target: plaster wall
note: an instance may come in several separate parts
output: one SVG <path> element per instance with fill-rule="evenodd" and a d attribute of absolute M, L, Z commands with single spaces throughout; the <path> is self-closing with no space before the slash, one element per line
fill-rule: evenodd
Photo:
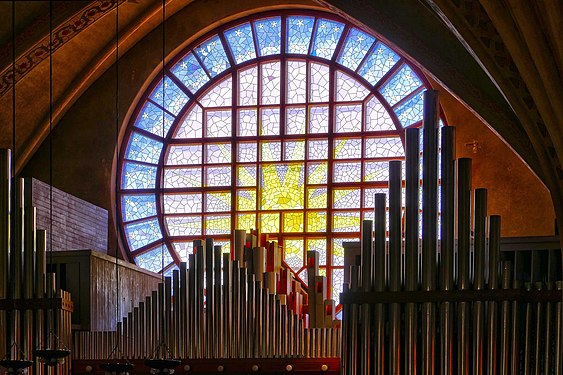
<path fill-rule="evenodd" d="M 537 177 L 504 141 L 462 104 L 444 90 L 440 89 L 440 101 L 443 107 L 448 123 L 456 127 L 456 154 L 458 158 L 471 158 L 473 167 L 472 182 L 473 188 L 488 188 L 488 214 L 501 215 L 501 235 L 506 237 L 525 236 L 550 236 L 555 234 L 555 215 L 550 193 Z"/>

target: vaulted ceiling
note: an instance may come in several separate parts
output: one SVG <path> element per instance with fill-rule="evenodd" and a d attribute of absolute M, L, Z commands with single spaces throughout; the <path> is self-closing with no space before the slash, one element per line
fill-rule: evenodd
<path fill-rule="evenodd" d="M 531 2 L 518 0 L 337 0 L 237 1 L 237 14 L 216 7 L 212 0 L 166 0 L 166 23 L 189 22 L 199 27 L 201 34 L 218 24 L 208 24 L 197 15 L 180 19 L 175 15 L 196 4 L 201 11 L 222 13 L 231 18 L 267 9 L 292 7 L 330 9 L 383 36 L 389 43 L 402 50 L 494 130 L 511 146 L 549 188 L 559 220 L 563 222 L 563 140 L 563 48 L 562 3 L 557 0 Z M 16 92 L 16 138 L 18 170 L 23 167 L 44 140 L 49 130 L 49 87 L 52 76 L 53 110 L 53 127 L 80 97 L 115 61 L 115 26 L 116 4 L 119 3 L 119 57 L 162 25 L 162 0 L 98 0 L 94 1 L 33 1 L 17 1 L 15 10 Z M 0 147 L 12 147 L 12 87 L 13 81 L 12 2 L 2 1 L 0 8 Z M 167 47 L 166 53 L 173 55 L 180 45 Z M 52 71 L 50 75 L 49 43 L 52 47 Z M 52 9 L 52 33 L 50 33 L 50 9 Z M 186 38 L 192 40 L 199 35 L 191 35 Z M 137 77 L 144 80 L 151 77 Z"/>

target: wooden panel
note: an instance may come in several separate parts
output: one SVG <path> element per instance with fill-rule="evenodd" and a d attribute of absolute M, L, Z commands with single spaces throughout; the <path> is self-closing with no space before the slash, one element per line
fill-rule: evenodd
<path fill-rule="evenodd" d="M 37 208 L 37 228 L 49 231 L 52 223 L 53 239 L 53 251 L 90 249 L 101 252 L 107 253 L 108 223 L 108 211 L 55 188 L 52 189 L 52 201 L 50 197 L 50 189 L 49 185 L 33 178 L 32 204 Z M 52 204 L 52 221 L 51 218 L 51 202 Z M 46 239 L 50 241 L 50 235 Z M 47 248 L 51 248 L 48 243 Z"/>
<path fill-rule="evenodd" d="M 104 331 L 115 330 L 116 318 L 115 310 L 117 294 L 116 283 L 116 267 L 114 258 L 91 250 L 80 250 L 76 251 L 53 251 L 52 260 L 56 267 L 58 275 L 58 285 L 63 286 L 70 292 L 74 305 L 74 312 L 72 318 L 73 328 L 81 330 Z M 119 277 L 120 320 L 128 312 L 154 290 L 158 289 L 157 285 L 161 280 L 160 276 L 123 261 L 118 261 Z M 50 262 L 51 254 L 47 254 L 47 261 Z"/>

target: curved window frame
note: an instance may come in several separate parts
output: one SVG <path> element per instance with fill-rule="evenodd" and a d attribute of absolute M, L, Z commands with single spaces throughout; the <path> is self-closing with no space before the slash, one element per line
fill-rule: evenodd
<path fill-rule="evenodd" d="M 330 94 L 329 113 L 334 111 L 335 75 L 337 71 L 343 72 L 368 88 L 371 96 L 377 98 L 394 123 L 395 129 L 377 132 L 378 136 L 396 136 L 404 142 L 404 128 L 421 126 L 422 117 L 422 93 L 431 87 L 424 74 L 403 56 L 376 37 L 363 31 L 336 15 L 322 12 L 293 10 L 262 13 L 239 19 L 224 25 L 203 36 L 179 53 L 164 67 L 165 81 L 180 88 L 184 99 L 170 100 L 167 90 L 160 89 L 163 75 L 161 70 L 137 104 L 122 141 L 122 149 L 127 150 L 120 155 L 118 170 L 119 189 L 116 193 L 118 222 L 121 227 L 121 240 L 132 260 L 152 271 L 170 273 L 182 260 L 179 251 L 190 251 L 173 247 L 163 212 L 163 172 L 170 145 L 175 143 L 173 136 L 179 129 L 191 107 L 219 82 L 252 66 L 279 60 L 283 67 L 289 61 L 305 61 L 307 65 L 317 63 L 328 66 Z M 348 232 L 333 233 L 331 229 L 332 195 L 336 184 L 332 181 L 333 157 L 333 121 L 329 121 L 328 139 L 329 143 L 327 222 L 327 233 L 314 233 L 280 234 L 281 243 L 292 238 L 311 239 L 326 238 L 326 263 L 320 270 L 326 274 L 329 297 L 335 279 L 341 279 L 343 272 L 343 263 L 333 261 L 333 240 L 359 240 L 359 232 Z M 256 36 L 258 24 L 261 20 L 280 17 L 280 50 L 276 51 L 275 45 L 265 50 Z M 305 43 L 292 45 L 287 41 L 292 36 L 290 23 L 297 17 L 313 19 L 307 53 L 298 53 Z M 386 90 L 405 66 L 419 79 L 420 86 L 401 95 Z M 343 25 L 340 36 L 323 48 L 315 48 L 322 20 Z M 397 58 L 384 74 L 366 68 L 378 48 L 384 48 Z M 246 24 L 250 25 L 254 54 L 246 48 L 230 43 L 237 27 L 244 38 Z M 217 61 L 216 70 L 207 60 L 207 55 L 202 54 L 217 48 L 218 42 L 225 52 Z M 384 181 L 368 183 L 362 181 L 354 186 L 385 189 L 388 184 Z M 138 195 L 135 210 L 126 210 L 124 196 Z M 239 140 L 257 141 L 269 138 L 257 136 L 253 137 L 225 137 L 235 146 Z M 192 69 L 191 76 L 183 75 L 178 66 L 193 67 L 196 60 L 200 69 Z M 417 113 L 404 127 L 401 122 L 410 109 Z M 311 139 L 307 134 L 295 136 L 272 137 L 276 139 Z M 303 267 L 293 270 L 299 277 L 305 275 L 304 269 L 306 249 L 303 250 Z M 366 37 L 374 39 L 365 53 L 362 49 Z M 364 205 L 363 190 L 360 190 L 361 202 L 360 212 L 370 211 Z M 152 181 L 134 179 L 143 173 L 152 176 Z M 234 240 L 232 234 L 209 236 L 221 239 Z M 365 133 L 363 129 L 352 134 L 365 141 Z M 281 113 L 289 107 L 284 98 L 279 105 Z M 235 196 L 236 184 L 223 187 Z M 347 46 L 353 35 L 357 39 L 356 48 Z M 206 237 L 205 232 L 184 239 L 189 240 Z M 236 113 L 237 104 L 234 99 L 232 105 L 226 108 Z M 232 230 L 236 225 L 234 209 L 231 218 Z M 147 192 L 155 198 L 152 203 L 145 199 Z M 281 81 L 285 81 L 285 67 L 281 68 Z M 167 112 L 159 109 L 164 103 L 169 103 Z M 327 55 L 334 46 L 330 60 L 318 55 Z M 404 160 L 404 157 L 392 157 L 385 160 Z M 233 174 L 238 163 L 232 160 Z M 130 160 L 144 158 L 144 162 L 135 162 Z M 233 98 L 238 92 L 233 84 Z M 149 105 L 154 111 L 147 116 Z M 153 188 L 147 188 L 151 182 L 155 182 Z M 302 211 L 305 216 L 308 210 L 305 206 Z M 335 287 L 335 299 L 340 288 Z M 231 207 L 236 207 L 233 197 Z M 140 213 L 143 203 L 145 212 Z M 259 51 L 268 53 L 280 52 L 266 55 Z M 281 95 L 285 95 L 282 84 Z M 309 101 L 302 105 L 311 106 Z M 165 97 L 157 97 L 160 92 Z M 366 123 L 364 113 L 362 123 Z M 362 213 L 360 220 L 366 216 Z"/>

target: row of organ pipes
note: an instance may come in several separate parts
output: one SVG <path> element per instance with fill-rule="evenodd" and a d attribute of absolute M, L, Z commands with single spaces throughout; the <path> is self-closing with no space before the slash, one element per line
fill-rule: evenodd
<path fill-rule="evenodd" d="M 274 242 L 266 241 L 263 246 L 257 246 L 257 236 L 241 230 L 236 230 L 233 253 L 224 253 L 221 246 L 213 244 L 212 239 L 194 241 L 194 254 L 188 255 L 188 262 L 180 262 L 180 268 L 172 271 L 172 277 L 164 277 L 156 290 L 117 323 L 117 330 L 113 332 L 75 332 L 74 352 L 75 358 L 96 360 L 111 357 L 113 351 L 117 347 L 116 353 L 130 359 L 141 359 L 152 355 L 160 358 L 201 359 L 246 358 L 308 358 L 339 357 L 341 341 L 340 321 L 335 319 L 335 304 L 333 300 L 324 298 L 326 291 L 326 278 L 318 273 L 318 252 L 309 252 L 309 280 L 317 280 L 321 287 L 306 293 L 300 281 L 294 278 L 290 270 L 282 266 L 282 249 Z M 308 296 L 309 306 L 305 305 Z"/>
<path fill-rule="evenodd" d="M 420 146 L 420 128 L 406 129 L 406 149 L 405 210 L 403 218 L 401 190 L 401 161 L 389 162 L 388 239 L 386 243 L 386 194 L 375 194 L 375 220 L 362 222 L 360 255 L 345 258 L 359 260 L 348 264 L 340 301 L 343 305 L 343 336 L 341 370 L 342 375 L 393 374 L 448 374 L 562 375 L 562 282 L 548 272 L 534 282 L 522 284 L 518 279 L 512 261 L 503 259 L 500 253 L 500 216 L 487 215 L 487 189 L 472 189 L 471 159 L 455 159 L 455 136 L 453 127 L 442 127 L 439 141 L 437 92 L 425 92 L 421 151 Z M 422 202 L 422 220 L 419 228 L 419 202 Z"/>
<path fill-rule="evenodd" d="M 36 228 L 36 208 L 32 206 L 32 178 L 14 178 L 11 172 L 13 164 L 11 150 L 1 148 L 0 153 L 0 359 L 29 360 L 35 361 L 29 372 L 35 374 L 52 373 L 53 368 L 44 368 L 38 358 L 34 358 L 33 351 L 37 349 L 66 348 L 72 342 L 71 323 L 71 315 L 73 308 L 70 293 L 60 289 L 56 285 L 55 273 L 47 272 L 47 232 Z M 71 364 L 69 360 L 57 367 L 64 373 L 69 373 Z"/>

